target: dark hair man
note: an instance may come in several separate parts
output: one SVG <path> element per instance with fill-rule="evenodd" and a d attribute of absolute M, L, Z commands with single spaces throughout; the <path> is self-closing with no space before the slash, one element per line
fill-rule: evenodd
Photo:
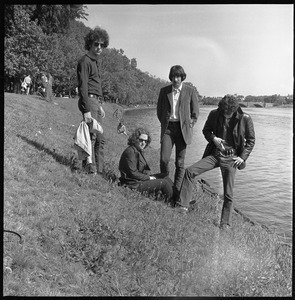
<path fill-rule="evenodd" d="M 187 145 L 188 145 L 192 142 L 193 128 L 199 115 L 199 106 L 197 94 L 195 89 L 182 83 L 186 78 L 186 74 L 181 66 L 176 65 L 171 67 L 169 74 L 169 78 L 172 84 L 162 88 L 159 94 L 157 106 L 157 116 L 161 124 L 161 135 L 160 172 L 163 173 L 169 174 L 169 162 L 171 155 L 173 146 L 175 145 L 175 163 L 174 188 L 175 197 L 179 192 L 185 170 L 184 166 L 184 162 Z"/>
<path fill-rule="evenodd" d="M 227 229 L 232 225 L 233 197 L 234 180 L 237 168 L 241 170 L 245 168 L 246 162 L 255 144 L 255 137 L 254 126 L 251 117 L 247 114 L 243 112 L 239 105 L 237 98 L 230 95 L 226 95 L 220 101 L 217 109 L 212 110 L 209 114 L 204 126 L 203 131 L 204 136 L 209 143 L 206 148 L 202 159 L 186 169 L 178 201 L 179 206 L 178 211 L 187 212 L 190 202 L 192 199 L 193 179 L 197 176 L 216 167 L 220 167 L 223 181 L 224 193 L 224 200 L 221 217 L 220 228 Z"/>
<path fill-rule="evenodd" d="M 99 61 L 99 57 L 105 47 L 106 48 L 109 44 L 109 35 L 105 30 L 99 27 L 95 27 L 94 29 L 89 31 L 85 38 L 85 48 L 88 52 L 80 59 L 77 66 L 78 86 L 79 99 L 78 104 L 79 109 L 82 113 L 84 121 L 91 127 L 92 117 L 101 124 L 102 120 L 105 116 L 105 113 L 102 107 L 103 99 L 102 90 L 101 67 L 101 62 Z M 105 139 L 103 133 L 91 133 L 92 152 L 93 162 L 95 159 L 96 167 L 93 163 L 87 165 L 85 160 L 82 164 L 88 173 L 102 174 L 104 161 L 104 149 Z"/>

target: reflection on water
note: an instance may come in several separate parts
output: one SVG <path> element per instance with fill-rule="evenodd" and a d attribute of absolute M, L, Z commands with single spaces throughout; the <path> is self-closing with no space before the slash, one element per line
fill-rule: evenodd
<path fill-rule="evenodd" d="M 278 234 L 283 235 L 291 239 L 292 235 L 292 179 L 293 151 L 292 147 L 293 133 L 293 109 L 279 108 L 243 108 L 244 111 L 250 114 L 253 119 L 256 137 L 256 144 L 247 162 L 247 168 L 237 172 L 235 183 L 235 191 L 236 207 L 256 222 L 262 223 L 275 230 Z M 151 147 L 158 150 L 160 146 L 160 124 L 157 118 L 155 109 L 145 109 L 129 111 L 124 114 L 125 125 L 130 128 L 137 126 L 148 126 L 152 136 L 152 140 Z M 205 122 L 209 113 L 214 108 L 210 107 L 201 107 L 198 121 L 194 128 L 194 137 L 191 145 L 188 146 L 185 163 L 186 168 L 201 158 L 207 142 L 203 136 L 202 131 Z M 223 194 L 221 176 L 219 167 L 202 175 L 202 178 L 209 182 L 219 194 Z M 174 159 L 174 152 L 171 158 Z"/>

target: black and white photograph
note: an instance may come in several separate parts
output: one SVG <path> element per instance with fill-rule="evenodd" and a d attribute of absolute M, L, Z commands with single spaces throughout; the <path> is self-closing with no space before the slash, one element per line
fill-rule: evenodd
<path fill-rule="evenodd" d="M 294 68 L 294 4 L 105 4 L 16 4 L 5 2 L 3 6 L 3 80 L 3 297 L 248 297 L 293 297 L 293 114 Z"/>

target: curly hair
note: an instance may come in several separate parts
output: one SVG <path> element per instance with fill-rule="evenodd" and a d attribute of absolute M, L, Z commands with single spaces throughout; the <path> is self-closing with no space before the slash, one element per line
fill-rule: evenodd
<path fill-rule="evenodd" d="M 172 81 L 173 77 L 178 76 L 176 77 L 180 76 L 182 81 L 184 81 L 186 78 L 186 73 L 184 71 L 183 67 L 179 65 L 174 65 L 176 66 L 172 66 L 169 73 L 169 80 Z"/>
<path fill-rule="evenodd" d="M 230 95 L 228 94 L 223 97 L 218 104 L 218 108 L 224 113 L 230 114 L 235 112 L 237 111 L 239 107 L 239 103 L 237 98 L 232 95 Z"/>
<path fill-rule="evenodd" d="M 108 47 L 109 43 L 109 36 L 106 30 L 103 29 L 97 26 L 93 29 L 91 29 L 85 37 L 84 39 L 85 41 L 85 49 L 89 51 L 93 43 L 98 40 L 102 40 L 104 41 L 103 48 L 104 48 Z"/>
<path fill-rule="evenodd" d="M 131 146 L 134 146 L 137 142 L 141 134 L 146 134 L 148 136 L 148 140 L 146 144 L 145 149 L 151 142 L 151 137 L 149 131 L 147 129 L 140 127 L 138 128 L 136 128 L 129 137 L 128 140 L 127 144 Z"/>

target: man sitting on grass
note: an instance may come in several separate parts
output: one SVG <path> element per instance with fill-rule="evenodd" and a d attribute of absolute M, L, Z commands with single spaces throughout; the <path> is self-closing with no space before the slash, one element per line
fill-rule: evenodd
<path fill-rule="evenodd" d="M 143 150 L 150 144 L 151 140 L 150 135 L 148 131 L 142 128 L 136 128 L 134 132 L 129 136 L 128 141 L 128 147 L 124 151 L 121 156 L 119 164 L 119 168 L 121 175 L 119 179 L 122 186 L 126 186 L 132 189 L 137 190 L 144 194 L 155 195 L 161 193 L 167 201 L 171 201 L 173 194 L 173 183 L 171 179 L 165 174 L 152 174 L 147 162 L 144 156 Z"/>

